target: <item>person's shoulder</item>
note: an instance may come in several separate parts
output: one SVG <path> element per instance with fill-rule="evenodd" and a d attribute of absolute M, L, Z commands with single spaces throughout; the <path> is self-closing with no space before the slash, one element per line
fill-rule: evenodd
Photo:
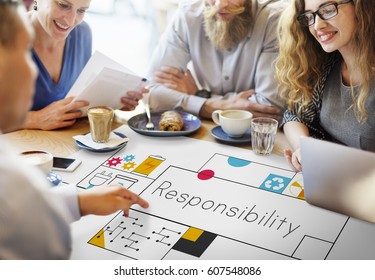
<path fill-rule="evenodd" d="M 80 33 L 91 33 L 91 29 L 88 23 L 84 21 L 83 21 L 78 25 L 76 26 L 75 30 Z"/>
<path fill-rule="evenodd" d="M 70 36 L 72 38 L 74 38 L 74 40 L 78 40 L 76 39 L 82 40 L 86 42 L 88 41 L 92 41 L 92 32 L 90 27 L 87 22 L 83 21 L 73 29 Z"/>
<path fill-rule="evenodd" d="M 288 0 L 257 0 L 257 7 L 258 11 L 266 14 L 270 17 L 277 16 L 279 16 L 282 11 L 290 4 L 290 1 Z"/>
<path fill-rule="evenodd" d="M 202 14 L 204 6 L 205 0 L 180 0 L 179 3 L 179 11 L 187 16 L 199 16 Z"/>

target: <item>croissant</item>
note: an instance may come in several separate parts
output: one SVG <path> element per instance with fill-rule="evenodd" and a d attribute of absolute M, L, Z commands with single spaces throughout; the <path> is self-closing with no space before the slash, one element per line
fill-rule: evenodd
<path fill-rule="evenodd" d="M 182 116 L 177 112 L 173 111 L 166 111 L 161 115 L 159 123 L 159 127 L 160 131 L 180 131 L 183 129 L 184 123 Z"/>

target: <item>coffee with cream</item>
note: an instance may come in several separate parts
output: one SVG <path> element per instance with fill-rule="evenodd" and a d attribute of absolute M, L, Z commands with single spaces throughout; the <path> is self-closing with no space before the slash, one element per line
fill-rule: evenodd
<path fill-rule="evenodd" d="M 110 107 L 100 106 L 95 106 L 97 107 L 92 107 L 88 109 L 88 116 L 90 127 L 91 136 L 93 141 L 99 143 L 104 143 L 108 142 L 112 126 L 112 121 L 114 116 L 114 112 Z"/>
<path fill-rule="evenodd" d="M 26 151 L 20 154 L 25 163 L 29 165 L 35 166 L 42 170 L 45 174 L 47 174 L 52 170 L 53 160 L 53 156 L 49 152 L 43 151 Z"/>

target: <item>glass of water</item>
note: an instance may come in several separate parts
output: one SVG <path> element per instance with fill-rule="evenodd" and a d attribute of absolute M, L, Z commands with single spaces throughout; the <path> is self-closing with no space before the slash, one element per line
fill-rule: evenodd
<path fill-rule="evenodd" d="M 271 118 L 260 117 L 258 118 L 253 118 L 251 122 L 251 134 L 252 148 L 255 153 L 261 155 L 266 155 L 271 154 L 273 149 L 277 131 L 278 125 L 278 121 Z"/>

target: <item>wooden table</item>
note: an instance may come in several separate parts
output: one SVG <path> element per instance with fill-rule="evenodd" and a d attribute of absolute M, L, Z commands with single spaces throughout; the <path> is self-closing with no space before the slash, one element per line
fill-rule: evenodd
<path fill-rule="evenodd" d="M 46 150 L 57 156 L 65 157 L 79 150 L 74 141 L 73 136 L 89 132 L 89 126 L 87 118 L 79 119 L 76 124 L 71 127 L 52 131 L 30 130 L 21 130 L 1 135 L 2 138 L 9 142 L 20 152 L 27 150 Z M 193 138 L 206 141 L 215 142 L 216 140 L 211 136 L 210 131 L 216 125 L 211 121 L 203 119 L 201 128 L 195 133 L 189 136 Z M 275 147 L 274 148 L 273 153 L 280 155 L 283 155 L 283 149 L 288 148 L 289 146 L 283 133 L 279 131 L 276 137 Z M 250 149 L 251 147 L 250 143 L 243 145 L 235 145 L 241 148 Z M 123 124 L 116 122 L 113 126 L 114 129 Z"/>

